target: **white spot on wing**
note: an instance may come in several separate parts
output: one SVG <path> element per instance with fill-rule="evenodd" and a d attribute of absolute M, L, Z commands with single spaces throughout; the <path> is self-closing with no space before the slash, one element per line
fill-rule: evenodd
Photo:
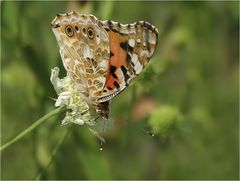
<path fill-rule="evenodd" d="M 138 57 L 137 54 L 133 54 L 131 61 L 135 64 L 133 65 L 136 65 L 138 61 Z"/>
<path fill-rule="evenodd" d="M 87 45 L 83 47 L 83 57 L 86 58 L 87 57 L 92 58 L 92 53 L 91 55 L 90 49 L 88 45 Z"/>
<path fill-rule="evenodd" d="M 107 60 L 103 59 L 99 62 L 98 63 L 98 67 L 105 68 L 108 62 Z"/>
<path fill-rule="evenodd" d="M 139 66 L 135 66 L 134 69 L 136 73 L 136 74 L 140 74 L 140 73 L 142 70 L 143 67 L 140 63 Z"/>
<path fill-rule="evenodd" d="M 134 69 L 137 74 L 139 74 L 141 71 L 143 67 L 144 66 L 140 63 L 138 59 L 138 55 L 137 54 L 133 54 L 133 56 L 131 60 L 134 64 Z"/>
<path fill-rule="evenodd" d="M 96 40 L 97 46 L 100 42 L 100 38 L 98 37 L 96 37 Z"/>
<path fill-rule="evenodd" d="M 133 39 L 129 39 L 128 44 L 132 47 L 136 46 L 135 45 L 135 40 Z"/>

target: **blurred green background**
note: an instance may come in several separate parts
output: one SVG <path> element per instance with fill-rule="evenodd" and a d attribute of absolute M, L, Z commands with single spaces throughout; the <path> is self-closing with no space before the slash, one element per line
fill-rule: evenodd
<path fill-rule="evenodd" d="M 157 51 L 147 67 L 134 83 L 112 101 L 110 106 L 112 119 L 115 126 L 105 136 L 107 141 L 103 146 L 103 151 L 99 151 L 100 141 L 84 126 L 73 125 L 70 133 L 60 145 L 50 167 L 47 166 L 52 153 L 68 126 L 59 126 L 64 115 L 57 116 L 49 120 L 15 144 L 1 152 L 1 179 L 33 179 L 42 172 L 42 179 L 212 179 L 239 179 L 239 132 L 238 85 L 239 63 L 239 2 L 206 2 L 66 2 L 10 2 L 3 1 L 1 5 L 1 143 L 3 144 L 25 129 L 39 118 L 54 109 L 54 102 L 49 97 L 56 98 L 56 94 L 49 80 L 51 68 L 57 66 L 61 68 L 62 77 L 66 74 L 62 66 L 57 44 L 51 29 L 50 23 L 57 13 L 65 13 L 72 10 L 82 13 L 90 13 L 103 20 L 108 19 L 124 23 L 131 23 L 141 20 L 149 21 L 159 29 L 159 39 Z"/>

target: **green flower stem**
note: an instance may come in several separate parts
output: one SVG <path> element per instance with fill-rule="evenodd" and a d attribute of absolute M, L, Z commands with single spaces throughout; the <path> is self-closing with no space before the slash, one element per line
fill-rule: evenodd
<path fill-rule="evenodd" d="M 66 130 L 62 136 L 59 140 L 55 147 L 54 148 L 52 152 L 48 162 L 46 166 L 37 176 L 35 180 L 41 180 L 43 175 L 44 175 L 54 160 L 57 153 L 57 152 L 63 143 L 66 138 L 69 134 L 71 129 L 70 128 L 72 127 L 70 127 L 67 129 Z"/>
<path fill-rule="evenodd" d="M 39 119 L 34 123 L 26 129 L 20 133 L 12 139 L 0 147 L 0 151 L 2 151 L 16 142 L 23 138 L 24 136 L 32 131 L 43 123 L 50 118 L 60 113 L 64 110 L 65 110 L 65 107 L 60 107 L 50 112 Z"/>

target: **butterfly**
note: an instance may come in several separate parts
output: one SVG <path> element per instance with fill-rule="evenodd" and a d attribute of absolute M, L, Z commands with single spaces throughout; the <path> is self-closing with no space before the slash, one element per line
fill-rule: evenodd
<path fill-rule="evenodd" d="M 123 24 L 108 20 L 104 21 L 97 19 L 94 15 L 79 14 L 73 11 L 65 14 L 58 14 L 52 22 L 52 28 L 60 48 L 60 52 L 64 67 L 76 86 L 82 98 L 87 102 L 89 106 L 94 107 L 98 115 L 105 119 L 109 119 L 109 101 L 128 86 L 136 76 L 140 74 L 145 66 L 149 61 L 155 51 L 158 40 L 158 29 L 146 21 L 141 21 L 130 24 Z"/>

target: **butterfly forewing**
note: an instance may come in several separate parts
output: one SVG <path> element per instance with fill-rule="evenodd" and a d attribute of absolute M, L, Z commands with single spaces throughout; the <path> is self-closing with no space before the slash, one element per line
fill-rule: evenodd
<path fill-rule="evenodd" d="M 150 23 L 142 21 L 132 24 L 123 25 L 119 23 L 111 21 L 102 21 L 103 25 L 106 31 L 108 32 L 110 49 L 110 59 L 107 72 L 106 81 L 103 91 L 102 96 L 99 100 L 99 102 L 103 102 L 110 99 L 116 95 L 124 89 L 127 85 L 131 83 L 131 80 L 139 74 L 142 70 L 153 54 L 156 48 L 158 37 L 158 30 L 153 26 Z"/>

